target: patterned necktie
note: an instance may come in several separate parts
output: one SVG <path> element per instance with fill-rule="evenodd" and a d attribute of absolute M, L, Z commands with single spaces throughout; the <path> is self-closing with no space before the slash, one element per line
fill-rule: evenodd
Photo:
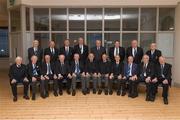
<path fill-rule="evenodd" d="M 75 67 L 76 65 L 75 70 L 78 75 L 80 73 L 79 64 L 77 62 L 76 64 Z"/>
<path fill-rule="evenodd" d="M 134 57 L 137 53 L 137 51 L 135 47 L 134 50 Z"/>
<path fill-rule="evenodd" d="M 128 69 L 127 74 L 129 77 L 130 73 L 130 68 L 131 70 L 130 65 L 129 63 L 128 65 Z"/>
<path fill-rule="evenodd" d="M 37 75 L 36 65 L 34 63 L 33 68 L 33 75 Z"/>

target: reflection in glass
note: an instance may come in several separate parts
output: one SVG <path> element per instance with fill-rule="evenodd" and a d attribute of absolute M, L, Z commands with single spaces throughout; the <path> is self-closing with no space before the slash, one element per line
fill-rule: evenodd
<path fill-rule="evenodd" d="M 18 8 L 16 9 L 10 10 L 10 16 L 11 30 L 13 32 L 22 30 L 21 29 L 21 21 L 20 8 Z"/>
<path fill-rule="evenodd" d="M 72 31 L 84 31 L 84 22 L 85 24 L 84 20 L 85 22 L 84 8 L 70 8 L 69 11 L 69 30 Z"/>
<path fill-rule="evenodd" d="M 90 31 L 102 31 L 102 8 L 87 8 L 87 30 Z"/>
<path fill-rule="evenodd" d="M 66 31 L 67 29 L 67 13 L 66 8 L 55 8 L 51 9 L 51 25 L 52 23 L 51 27 L 52 31 Z"/>
<path fill-rule="evenodd" d="M 160 8 L 159 11 L 159 30 L 162 31 L 173 31 L 174 29 L 175 14 L 175 9 L 173 8 Z"/>
<path fill-rule="evenodd" d="M 155 31 L 156 29 L 156 8 L 142 8 L 141 11 L 141 31 Z"/>
<path fill-rule="evenodd" d="M 141 33 L 140 38 L 140 46 L 144 49 L 145 53 L 149 48 L 150 44 L 156 41 L 156 37 L 155 33 Z"/>
<path fill-rule="evenodd" d="M 123 33 L 122 38 L 122 46 L 126 48 L 131 46 L 131 41 L 134 40 L 138 40 L 138 34 L 136 33 Z"/>
<path fill-rule="evenodd" d="M 35 31 L 48 31 L 49 29 L 49 9 L 47 8 L 34 8 L 34 27 Z"/>
<path fill-rule="evenodd" d="M 106 47 L 107 48 L 108 48 L 114 45 L 114 42 L 118 40 L 119 42 L 120 40 L 120 33 L 105 33 L 104 36 L 104 44 Z"/>
<path fill-rule="evenodd" d="M 49 41 L 49 33 L 35 33 L 34 35 L 34 39 L 39 41 L 40 47 L 43 48 L 43 49 L 48 47 Z"/>
<path fill-rule="evenodd" d="M 118 8 L 105 8 L 105 12 L 104 23 L 105 21 L 104 26 L 104 30 L 107 31 L 120 31 L 120 17 L 121 19 L 120 13 L 120 9 Z"/>
<path fill-rule="evenodd" d="M 102 42 L 102 34 L 100 33 L 88 33 L 87 36 L 87 43 L 90 49 L 91 48 L 95 46 L 95 41 L 97 40 L 101 40 Z"/>
<path fill-rule="evenodd" d="M 122 15 L 123 21 L 123 30 L 126 31 L 137 31 L 138 29 L 138 8 L 124 8 L 123 11 L 123 17 Z"/>
<path fill-rule="evenodd" d="M 65 33 L 52 33 L 52 40 L 55 41 L 57 49 L 58 48 L 59 48 L 63 46 L 64 45 L 64 41 L 67 37 L 67 34 Z"/>
<path fill-rule="evenodd" d="M 78 43 L 78 39 L 79 37 L 83 37 L 84 39 L 84 33 L 70 33 L 69 36 L 69 38 L 73 46 L 77 44 Z"/>

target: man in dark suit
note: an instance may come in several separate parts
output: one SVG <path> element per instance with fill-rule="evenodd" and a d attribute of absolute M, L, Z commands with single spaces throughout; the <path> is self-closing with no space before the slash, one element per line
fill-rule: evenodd
<path fill-rule="evenodd" d="M 108 80 L 110 72 L 111 69 L 109 68 L 111 68 L 110 63 L 107 58 L 107 55 L 105 54 L 102 55 L 102 60 L 99 65 L 98 76 L 98 90 L 99 88 L 98 93 L 99 94 L 103 93 L 102 92 L 102 88 L 103 90 L 102 84 L 105 83 L 105 88 L 104 93 L 105 91 L 105 95 L 108 95 Z"/>
<path fill-rule="evenodd" d="M 138 43 L 137 40 L 132 40 L 131 43 L 131 47 L 127 48 L 126 52 L 126 56 L 128 59 L 129 56 L 133 56 L 134 62 L 135 63 L 138 65 L 139 63 L 140 65 L 143 55 L 143 49 L 140 47 L 138 47 Z"/>
<path fill-rule="evenodd" d="M 160 57 L 159 58 L 159 63 L 161 64 L 157 65 L 157 79 L 160 85 L 161 84 L 162 84 L 163 90 L 162 95 L 164 102 L 164 104 L 168 104 L 168 96 L 169 86 L 171 85 L 172 77 L 171 79 L 172 74 L 171 70 L 172 66 L 169 64 L 165 62 L 165 58 L 162 56 Z"/>
<path fill-rule="evenodd" d="M 57 92 L 58 90 L 58 86 L 59 88 L 59 95 L 62 95 L 63 93 L 62 89 L 63 85 L 63 80 L 66 80 L 67 81 L 66 85 L 67 93 L 70 94 L 71 92 L 70 93 L 71 85 L 71 81 L 72 77 L 70 73 L 71 71 L 70 72 L 70 67 L 68 62 L 65 62 L 65 57 L 62 53 L 62 55 L 59 55 L 59 59 L 55 64 L 55 75 L 56 73 L 54 80 L 54 96 L 58 96 Z"/>
<path fill-rule="evenodd" d="M 40 70 L 40 66 L 38 62 L 36 61 L 38 60 L 37 56 L 33 55 L 31 58 L 31 62 L 27 65 L 28 73 L 28 77 L 31 82 L 32 90 L 32 100 L 35 100 L 36 98 L 36 86 L 37 82 L 41 81 L 40 80 L 40 75 L 41 77 Z"/>
<path fill-rule="evenodd" d="M 148 55 L 144 55 L 143 58 L 142 63 L 140 65 L 140 80 L 141 82 L 145 82 L 146 86 L 146 101 L 152 101 L 152 103 L 155 99 L 155 94 L 156 90 L 157 82 L 154 78 L 155 78 L 155 71 L 154 67 L 155 67 L 153 63 L 151 62 L 149 62 L 149 57 Z"/>
<path fill-rule="evenodd" d="M 94 81 L 93 82 L 93 94 L 96 94 L 97 90 L 97 85 L 98 73 L 98 69 L 97 65 L 98 67 L 97 61 L 96 61 L 93 53 L 89 53 L 88 58 L 85 65 L 85 76 L 86 74 L 85 78 L 86 78 L 84 82 L 86 83 L 84 83 L 85 85 L 84 84 L 86 91 L 87 95 L 88 94 L 90 93 L 89 84 L 90 80 Z"/>
<path fill-rule="evenodd" d="M 64 46 L 60 48 L 59 55 L 63 54 L 65 57 L 65 61 L 69 63 L 70 64 L 73 59 L 73 57 L 74 51 L 72 47 L 70 47 L 70 43 L 69 39 L 66 39 L 64 42 Z"/>
<path fill-rule="evenodd" d="M 40 83 L 41 97 L 44 98 L 48 97 L 49 96 L 48 87 L 49 80 L 53 80 L 54 78 L 54 63 L 52 62 L 50 62 L 50 55 L 45 55 L 44 60 L 44 61 L 41 66 L 41 79 Z"/>
<path fill-rule="evenodd" d="M 118 55 L 116 56 L 115 57 L 115 62 L 112 63 L 111 68 L 109 79 L 109 94 L 111 95 L 113 94 L 113 90 L 112 89 L 113 83 L 115 83 L 116 81 L 117 87 L 117 95 L 122 95 L 123 97 L 126 93 L 125 90 L 125 86 L 126 82 L 123 78 L 122 80 L 123 76 L 123 69 L 124 65 L 123 62 L 120 62 L 120 56 Z"/>
<path fill-rule="evenodd" d="M 71 68 L 72 80 L 72 96 L 75 96 L 76 92 L 76 83 L 78 79 L 81 80 L 83 86 L 83 82 L 85 78 L 84 66 L 84 62 L 83 64 L 80 60 L 79 54 L 77 53 L 74 54 L 74 59 L 71 64 Z M 82 92 L 85 96 L 86 92 L 85 90 L 84 92 L 84 87 L 82 88 Z"/>
<path fill-rule="evenodd" d="M 75 45 L 74 48 L 74 53 L 78 53 L 80 57 L 80 61 L 85 64 L 86 60 L 88 56 L 88 46 L 84 44 L 84 40 L 81 36 L 78 40 L 78 45 Z"/>
<path fill-rule="evenodd" d="M 42 61 L 43 55 L 43 51 L 39 46 L 39 41 L 38 40 L 34 40 L 33 43 L 33 47 L 28 48 L 28 56 L 29 62 L 31 62 L 31 58 L 33 55 L 37 56 L 38 60 L 38 63 L 41 63 Z"/>
<path fill-rule="evenodd" d="M 96 46 L 91 48 L 91 53 L 93 53 L 95 57 L 95 60 L 98 62 L 100 62 L 102 57 L 102 54 L 106 53 L 106 51 L 105 46 L 104 48 L 101 44 L 101 40 L 96 40 Z"/>
<path fill-rule="evenodd" d="M 44 50 L 44 56 L 47 55 L 49 55 L 51 59 L 51 62 L 55 62 L 57 60 L 59 52 L 57 48 L 55 48 L 55 42 L 54 41 L 50 41 L 49 43 L 49 47 Z"/>
<path fill-rule="evenodd" d="M 25 65 L 23 64 L 22 63 L 22 58 L 20 57 L 16 57 L 15 62 L 15 63 L 10 66 L 9 72 L 10 84 L 12 89 L 13 97 L 13 101 L 16 102 L 17 100 L 17 85 L 18 83 L 22 83 L 24 86 L 24 94 L 23 98 L 27 100 L 29 99 L 28 93 L 29 81 L 27 78 L 27 70 Z"/>
<path fill-rule="evenodd" d="M 123 79 L 127 81 L 128 81 L 129 85 L 128 97 L 134 98 L 138 96 L 138 91 L 137 89 L 139 81 L 138 78 L 138 69 L 137 64 L 133 63 L 133 56 L 129 56 L 127 61 L 129 62 L 125 63 L 124 68 L 124 75 Z"/>
<path fill-rule="evenodd" d="M 150 51 L 149 49 L 146 53 L 149 57 L 150 62 L 153 62 L 155 64 L 159 64 L 159 58 L 162 54 L 160 50 L 156 49 L 156 43 L 151 43 L 150 47 Z"/>
<path fill-rule="evenodd" d="M 109 50 L 109 57 L 111 61 L 111 62 L 115 62 L 115 58 L 114 57 L 118 55 L 120 56 L 121 60 L 119 61 L 123 62 L 125 57 L 125 49 L 122 47 L 120 47 L 120 43 L 117 39 L 114 44 L 114 47 L 111 47 Z"/>

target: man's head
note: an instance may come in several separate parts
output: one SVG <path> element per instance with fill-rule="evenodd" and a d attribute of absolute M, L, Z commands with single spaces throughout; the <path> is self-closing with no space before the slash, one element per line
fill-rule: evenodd
<path fill-rule="evenodd" d="M 49 46 L 50 48 L 54 48 L 55 46 L 55 42 L 51 40 L 50 42 L 49 40 Z"/>
<path fill-rule="evenodd" d="M 153 50 L 157 49 L 156 48 L 156 43 L 151 43 L 150 45 L 150 49 Z"/>
<path fill-rule="evenodd" d="M 33 43 L 33 47 L 37 48 L 39 45 L 39 41 L 38 40 L 34 40 Z"/>
<path fill-rule="evenodd" d="M 93 53 L 89 53 L 88 58 L 90 60 L 94 60 L 94 54 Z"/>
<path fill-rule="evenodd" d="M 128 64 L 134 63 L 133 62 L 133 56 L 129 56 L 128 59 Z"/>
<path fill-rule="evenodd" d="M 149 56 L 148 55 L 144 55 L 143 57 L 143 61 L 144 63 L 148 63 L 149 61 Z"/>
<path fill-rule="evenodd" d="M 22 57 L 18 56 L 15 58 L 15 62 L 17 65 L 21 65 L 22 63 Z"/>
<path fill-rule="evenodd" d="M 45 55 L 45 57 L 44 58 L 46 63 L 50 63 L 50 56 L 49 55 Z"/>
<path fill-rule="evenodd" d="M 102 60 L 105 61 L 106 61 L 108 57 L 107 56 L 105 53 L 102 55 Z"/>
<path fill-rule="evenodd" d="M 165 57 L 164 56 L 160 56 L 159 59 L 159 63 L 161 64 L 165 64 Z"/>
<path fill-rule="evenodd" d="M 83 45 L 84 43 L 84 39 L 81 37 L 79 37 L 78 40 L 79 45 Z"/>
<path fill-rule="evenodd" d="M 32 64 L 36 64 L 38 59 L 37 56 L 33 55 L 31 58 L 31 60 Z"/>
<path fill-rule="evenodd" d="M 118 62 L 120 62 L 120 56 L 118 55 L 115 56 L 115 61 Z"/>
<path fill-rule="evenodd" d="M 138 41 L 136 40 L 132 40 L 131 43 L 131 47 L 133 48 L 137 48 L 138 44 Z"/>
<path fill-rule="evenodd" d="M 117 39 L 114 44 L 115 47 L 118 48 L 120 47 L 120 43 Z"/>
<path fill-rule="evenodd" d="M 70 44 L 70 43 L 69 39 L 65 39 L 67 40 L 64 40 L 64 44 L 65 46 L 69 46 Z"/>
<path fill-rule="evenodd" d="M 65 57 L 62 53 L 60 56 L 59 54 L 59 58 L 58 56 L 60 62 L 63 63 L 64 63 Z"/>
<path fill-rule="evenodd" d="M 75 53 L 74 55 L 74 59 L 75 61 L 79 61 L 79 57 L 80 58 L 78 53 Z"/>
<path fill-rule="evenodd" d="M 96 40 L 96 47 L 100 47 L 101 45 L 101 40 Z"/>

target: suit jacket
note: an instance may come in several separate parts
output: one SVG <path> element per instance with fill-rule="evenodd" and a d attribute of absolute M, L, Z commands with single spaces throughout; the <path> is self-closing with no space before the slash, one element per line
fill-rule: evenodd
<path fill-rule="evenodd" d="M 27 77 L 27 70 L 25 65 L 23 64 L 20 65 L 22 66 L 18 68 L 16 64 L 12 64 L 14 65 L 11 65 L 9 70 L 9 74 L 8 74 L 10 79 L 10 83 L 14 78 L 17 82 L 22 82 L 25 77 Z"/>
<path fill-rule="evenodd" d="M 85 68 L 85 72 L 90 74 L 93 73 L 98 73 L 98 69 L 97 64 L 98 66 L 97 61 L 93 60 L 95 61 L 91 62 L 90 63 L 89 59 L 86 61 Z"/>
<path fill-rule="evenodd" d="M 164 64 L 163 72 L 164 78 L 163 77 L 161 74 L 161 65 L 159 64 L 155 66 L 157 66 L 157 70 L 156 75 L 157 73 L 157 78 L 161 81 L 163 79 L 167 79 L 169 83 L 169 85 L 171 85 L 172 77 L 171 79 L 172 73 L 171 69 L 172 67 L 173 66 L 167 63 Z"/>
<path fill-rule="evenodd" d="M 83 73 L 84 71 L 84 63 L 80 61 L 79 60 L 79 65 L 80 73 Z M 75 71 L 75 61 L 72 61 L 71 64 L 71 73 L 74 73 Z"/>
<path fill-rule="evenodd" d="M 99 68 L 98 72 L 101 74 L 109 74 L 111 70 L 111 65 L 109 61 L 105 62 L 101 61 L 98 67 Z"/>
<path fill-rule="evenodd" d="M 119 47 L 119 51 L 120 61 L 123 62 L 125 57 L 125 48 L 121 47 Z M 109 57 L 112 62 L 115 62 L 114 53 L 114 51 L 115 47 L 111 47 L 109 50 Z"/>
<path fill-rule="evenodd" d="M 112 63 L 111 68 L 111 72 L 109 73 L 113 73 L 116 77 L 117 76 L 121 74 L 123 77 L 124 73 L 124 64 L 125 63 L 121 62 L 118 64 L 117 65 L 114 61 L 114 63 Z"/>
<path fill-rule="evenodd" d="M 58 75 L 59 74 L 64 75 L 68 75 L 71 71 L 70 72 L 70 67 L 68 62 L 65 62 L 62 66 L 59 60 L 57 62 L 56 60 L 55 67 L 55 74 Z"/>
<path fill-rule="evenodd" d="M 44 75 L 42 76 L 47 75 L 47 65 L 44 61 L 41 66 L 40 72 L 41 70 L 41 75 Z M 50 67 L 53 75 L 55 72 L 55 68 L 53 67 L 55 67 L 53 62 L 51 62 L 50 65 Z"/>
<path fill-rule="evenodd" d="M 37 54 L 35 54 L 34 49 L 33 47 L 32 47 L 28 49 L 28 58 L 30 63 L 31 61 L 31 57 L 34 55 L 36 55 L 38 58 L 38 62 L 42 62 L 43 54 L 43 49 L 42 49 L 39 47 L 37 51 Z"/>
<path fill-rule="evenodd" d="M 154 67 L 155 67 L 153 63 L 149 62 L 145 70 L 144 69 L 144 64 L 143 61 L 140 65 L 140 67 L 139 71 L 140 77 L 151 77 L 152 80 L 155 76 L 155 71 Z M 146 76 L 144 76 L 144 71 L 146 74 Z"/>
<path fill-rule="evenodd" d="M 106 53 L 106 51 L 105 47 L 101 46 L 99 51 L 98 49 L 97 51 L 97 47 L 96 46 L 92 48 L 91 47 L 91 52 L 94 54 L 95 58 L 95 60 L 99 62 L 100 61 L 101 61 L 102 54 Z"/>
<path fill-rule="evenodd" d="M 132 65 L 132 69 L 131 70 L 132 76 L 137 75 L 137 77 L 139 72 L 138 69 L 138 65 L 134 63 Z M 128 77 L 128 63 L 125 63 L 124 66 L 124 76 Z"/>
<path fill-rule="evenodd" d="M 140 64 L 143 56 L 143 49 L 141 47 L 137 47 L 137 52 L 134 58 L 134 63 L 139 64 Z M 129 56 L 133 56 L 132 49 L 132 47 L 128 47 L 130 48 L 127 48 L 126 53 L 127 59 Z"/>
<path fill-rule="evenodd" d="M 74 46 L 74 53 L 78 53 L 80 56 L 80 62 L 81 60 L 84 64 L 88 56 L 88 46 L 87 45 L 83 45 L 83 53 L 81 55 L 81 50 L 79 46 L 79 45 L 80 44 Z"/>
<path fill-rule="evenodd" d="M 69 63 L 70 64 L 73 59 L 74 52 L 73 48 L 69 46 L 69 51 L 68 55 L 66 55 L 65 46 L 63 47 L 61 47 L 59 51 L 59 54 L 61 54 L 65 55 L 65 61 Z"/>
<path fill-rule="evenodd" d="M 46 48 L 44 51 L 44 55 L 49 55 L 51 58 L 51 62 L 55 62 L 57 60 L 59 52 L 57 48 L 54 48 L 54 52 L 56 52 L 54 54 L 52 53 L 50 47 Z"/>
<path fill-rule="evenodd" d="M 36 67 L 35 68 L 38 74 L 39 75 L 33 75 L 33 67 L 32 63 L 30 63 L 27 65 L 28 77 L 31 81 L 32 77 L 40 77 L 41 73 L 40 71 L 40 67 L 39 63 L 36 63 Z"/>
<path fill-rule="evenodd" d="M 161 51 L 156 49 L 153 54 L 151 54 L 151 50 L 148 50 L 146 53 L 149 57 L 150 62 L 154 62 L 152 63 L 157 64 L 159 63 L 159 58 L 162 54 Z"/>

